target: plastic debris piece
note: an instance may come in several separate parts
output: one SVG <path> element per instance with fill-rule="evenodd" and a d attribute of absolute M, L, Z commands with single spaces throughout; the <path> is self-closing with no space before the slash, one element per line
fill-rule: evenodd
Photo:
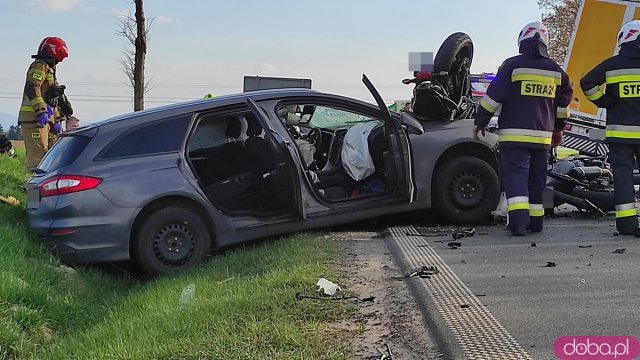
<path fill-rule="evenodd" d="M 335 295 L 336 291 L 341 290 L 340 286 L 324 278 L 319 278 L 317 284 L 316 284 L 318 288 L 317 291 L 321 291 L 325 294 L 331 296 Z"/>
<path fill-rule="evenodd" d="M 582 248 L 592 248 L 592 245 L 580 245 L 577 247 Z"/>
<path fill-rule="evenodd" d="M 624 254 L 626 252 L 626 248 L 617 248 L 619 249 L 615 249 L 612 253 L 620 254 Z"/>
<path fill-rule="evenodd" d="M 474 228 L 464 228 L 466 229 L 462 229 L 454 230 L 452 234 L 453 239 L 456 240 L 466 237 L 471 237 L 476 234 L 476 229 Z"/>
<path fill-rule="evenodd" d="M 555 267 L 557 266 L 555 262 L 546 262 L 548 263 L 544 266 L 547 267 Z"/>
<path fill-rule="evenodd" d="M 192 304 L 195 299 L 196 285 L 192 283 L 183 288 L 179 299 L 179 303 L 178 307 L 180 308 L 184 308 Z"/>
<path fill-rule="evenodd" d="M 2 201 L 6 203 L 11 205 L 18 206 L 20 205 L 20 201 L 13 196 L 11 196 L 5 197 L 0 195 L 0 201 Z"/>
<path fill-rule="evenodd" d="M 532 242 L 530 246 L 533 247 L 537 247 L 537 243 L 536 242 Z"/>
<path fill-rule="evenodd" d="M 434 266 L 421 266 L 423 267 L 411 269 L 405 277 L 410 277 L 417 276 L 421 278 L 430 278 L 430 276 L 439 273 L 439 270 Z"/>

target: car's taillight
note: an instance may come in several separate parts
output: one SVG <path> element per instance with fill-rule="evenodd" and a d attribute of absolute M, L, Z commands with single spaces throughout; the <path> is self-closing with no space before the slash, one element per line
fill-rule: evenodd
<path fill-rule="evenodd" d="M 102 181 L 102 179 L 93 177 L 74 175 L 59 175 L 45 181 L 39 186 L 39 190 L 42 197 L 66 194 L 88 190 L 96 188 Z"/>

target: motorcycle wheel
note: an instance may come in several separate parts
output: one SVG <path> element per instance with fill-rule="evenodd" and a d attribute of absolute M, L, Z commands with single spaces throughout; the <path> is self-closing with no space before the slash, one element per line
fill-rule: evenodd
<path fill-rule="evenodd" d="M 588 190 L 581 187 L 576 187 L 571 191 L 571 195 L 576 197 L 581 198 L 588 200 L 603 211 L 606 212 L 615 211 L 614 191 L 598 191 Z"/>
<path fill-rule="evenodd" d="M 448 37 L 441 45 L 434 59 L 434 74 L 447 73 L 446 77 L 438 79 L 439 83 L 446 88 L 453 101 L 458 102 L 461 96 L 467 95 L 470 91 L 470 68 L 474 52 L 472 40 L 467 34 L 460 32 L 456 32 Z"/>

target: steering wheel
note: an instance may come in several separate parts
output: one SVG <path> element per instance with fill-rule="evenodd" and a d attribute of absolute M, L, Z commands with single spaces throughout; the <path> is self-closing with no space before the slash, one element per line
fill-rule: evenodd
<path fill-rule="evenodd" d="M 304 139 L 315 146 L 315 147 L 317 151 L 320 147 L 322 143 L 322 133 L 320 129 L 318 128 L 312 128 L 306 135 Z"/>

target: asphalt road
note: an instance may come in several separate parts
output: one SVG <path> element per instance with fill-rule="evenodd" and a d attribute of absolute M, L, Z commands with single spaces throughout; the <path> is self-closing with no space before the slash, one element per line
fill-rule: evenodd
<path fill-rule="evenodd" d="M 525 237 L 512 237 L 503 225 L 476 227 L 476 235 L 458 240 L 462 245 L 456 249 L 449 248 L 447 241 L 452 240 L 449 227 L 413 227 L 422 236 L 420 240 L 433 249 L 504 328 L 533 359 L 554 359 L 553 344 L 557 337 L 565 335 L 632 335 L 640 338 L 640 239 L 629 236 L 615 236 L 614 219 L 611 215 L 599 220 L 575 213 L 568 217 L 546 219 L 544 232 L 537 234 L 529 234 Z M 439 301 L 425 297 L 418 301 Z M 555 267 L 547 266 L 549 262 L 555 263 Z"/>

